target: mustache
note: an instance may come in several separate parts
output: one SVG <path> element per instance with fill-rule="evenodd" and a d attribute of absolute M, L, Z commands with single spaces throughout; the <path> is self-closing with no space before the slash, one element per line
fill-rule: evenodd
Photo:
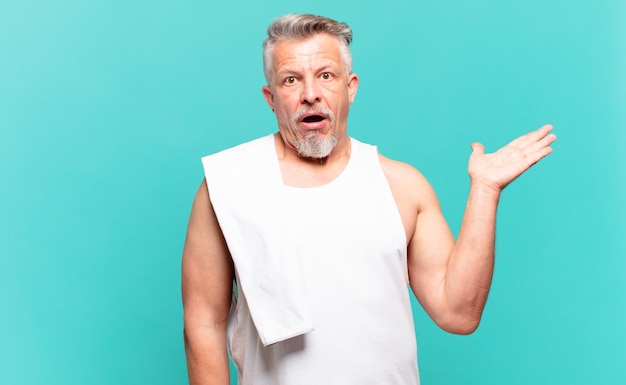
<path fill-rule="evenodd" d="M 334 116 L 333 112 L 329 109 L 319 105 L 315 105 L 307 106 L 306 105 L 300 107 L 295 113 L 293 117 L 294 123 L 298 123 L 304 115 L 314 112 L 319 113 L 325 116 L 332 122 L 334 122 Z"/>

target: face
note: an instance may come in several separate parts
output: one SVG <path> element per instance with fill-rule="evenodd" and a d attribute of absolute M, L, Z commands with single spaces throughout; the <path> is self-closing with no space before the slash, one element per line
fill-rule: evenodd
<path fill-rule="evenodd" d="M 275 44 L 273 52 L 273 67 L 271 71 L 271 83 L 263 88 L 263 96 L 276 115 L 281 136 L 288 147 L 303 157 L 312 158 L 325 158 L 331 153 L 337 141 L 345 139 L 349 106 L 353 102 L 358 86 L 358 76 L 347 73 L 341 54 L 339 41 L 333 36 L 326 34 L 318 34 L 307 39 L 288 41 L 280 41 Z"/>

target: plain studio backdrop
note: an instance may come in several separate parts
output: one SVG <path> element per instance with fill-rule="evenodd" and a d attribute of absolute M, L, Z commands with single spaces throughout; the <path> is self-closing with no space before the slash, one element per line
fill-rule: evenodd
<path fill-rule="evenodd" d="M 517 136 L 550 122 L 559 138 L 554 153 L 507 188 L 500 202 L 495 279 L 480 328 L 472 336 L 453 336 L 438 329 L 419 307 L 414 307 L 422 384 L 623 384 L 626 380 L 626 256 L 624 219 L 626 203 L 626 1 L 593 1 L 537 0 L 509 2 L 491 0 L 425 1 L 275 1 L 264 4 L 250 1 L 154 1 L 0 0 L 0 384 L 61 384 L 183 384 L 187 383 L 182 334 L 182 307 L 180 297 L 180 259 L 192 199 L 203 175 L 199 157 L 275 131 L 275 119 L 262 98 L 261 44 L 268 24 L 276 17 L 291 12 L 322 14 L 349 23 L 354 31 L 354 71 L 360 75 L 360 89 L 350 114 L 349 133 L 362 141 L 377 144 L 384 155 L 410 163 L 422 171 L 438 192 L 445 215 L 456 234 L 469 187 L 466 166 L 472 141 L 482 141 L 490 152 Z"/>

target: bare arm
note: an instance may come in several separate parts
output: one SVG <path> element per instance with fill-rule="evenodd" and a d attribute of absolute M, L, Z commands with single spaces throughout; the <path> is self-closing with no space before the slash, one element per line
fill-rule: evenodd
<path fill-rule="evenodd" d="M 408 263 L 411 286 L 417 298 L 430 316 L 441 328 L 452 333 L 469 334 L 478 327 L 490 288 L 493 271 L 496 211 L 502 189 L 534 164 L 551 152 L 550 144 L 557 138 L 549 132 L 552 126 L 546 126 L 519 138 L 492 154 L 484 154 L 484 147 L 477 143 L 473 144 L 468 170 L 471 180 L 471 186 L 467 204 L 458 238 L 456 243 L 442 215 L 436 195 L 426 180 L 414 169 L 405 169 L 397 173 L 410 183 L 399 183 L 399 177 L 391 178 L 392 188 L 405 223 L 414 223 L 414 227 L 409 227 Z M 406 198 L 411 190 L 411 196 L 418 196 L 417 200 Z M 410 214 L 417 213 L 415 220 Z"/>
<path fill-rule="evenodd" d="M 184 332 L 189 381 L 191 385 L 229 385 L 229 366 L 226 345 L 226 329 L 232 294 L 233 270 L 232 261 L 209 199 L 206 181 L 203 181 L 195 197 L 189 221 L 182 262 L 182 290 L 184 313 Z"/>

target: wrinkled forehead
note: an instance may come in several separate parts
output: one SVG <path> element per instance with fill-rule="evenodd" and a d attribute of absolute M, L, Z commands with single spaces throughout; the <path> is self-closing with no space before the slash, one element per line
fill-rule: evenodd
<path fill-rule="evenodd" d="M 342 63 L 341 45 L 340 41 L 334 36 L 326 34 L 317 34 L 310 37 L 301 39 L 284 40 L 276 41 L 272 54 L 275 66 L 280 66 L 280 63 L 294 61 L 309 61 L 318 60 L 329 61 L 338 63 Z"/>

